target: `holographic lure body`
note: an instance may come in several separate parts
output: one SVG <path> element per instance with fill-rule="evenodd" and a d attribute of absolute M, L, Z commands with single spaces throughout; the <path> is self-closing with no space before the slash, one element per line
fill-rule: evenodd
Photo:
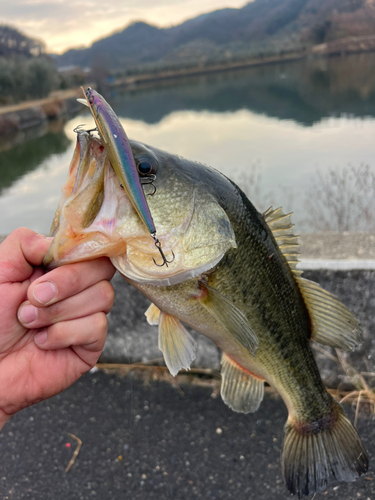
<path fill-rule="evenodd" d="M 144 193 L 137 168 L 128 138 L 117 116 L 111 107 L 99 93 L 89 87 L 86 91 L 82 88 L 85 95 L 86 101 L 79 99 L 80 102 L 88 106 L 92 113 L 100 137 L 106 150 L 108 157 L 117 176 L 129 199 L 140 217 L 148 229 L 163 260 L 162 265 L 168 265 L 168 261 L 163 253 L 159 239 L 157 238 L 155 225 Z"/>

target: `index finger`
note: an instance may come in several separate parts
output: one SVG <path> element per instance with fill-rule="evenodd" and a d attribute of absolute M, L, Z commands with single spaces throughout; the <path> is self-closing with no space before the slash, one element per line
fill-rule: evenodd
<path fill-rule="evenodd" d="M 21 282 L 27 279 L 32 275 L 34 266 L 40 266 L 47 251 L 51 243 L 50 239 L 44 236 L 26 228 L 18 228 L 9 235 L 0 245 L 0 283 L 13 282 Z"/>
<path fill-rule="evenodd" d="M 95 260 L 70 264 L 54 269 L 36 280 L 29 286 L 28 293 L 28 299 L 35 307 L 43 307 L 75 295 L 80 292 L 103 280 L 110 280 L 115 273 L 115 269 L 108 258 L 103 257 Z"/>

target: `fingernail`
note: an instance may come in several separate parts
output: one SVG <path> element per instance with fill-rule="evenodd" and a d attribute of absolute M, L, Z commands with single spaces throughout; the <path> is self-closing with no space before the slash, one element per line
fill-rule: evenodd
<path fill-rule="evenodd" d="M 20 310 L 18 315 L 20 322 L 26 325 L 36 320 L 38 316 L 38 313 L 37 308 L 30 304 L 23 306 Z"/>
<path fill-rule="evenodd" d="M 47 339 L 47 331 L 44 329 L 35 334 L 35 335 L 34 339 L 37 344 L 41 345 L 45 343 Z"/>
<path fill-rule="evenodd" d="M 56 287 L 54 283 L 49 281 L 47 281 L 39 284 L 35 286 L 34 291 L 34 296 L 40 303 L 44 304 L 48 304 L 55 296 L 57 291 Z"/>

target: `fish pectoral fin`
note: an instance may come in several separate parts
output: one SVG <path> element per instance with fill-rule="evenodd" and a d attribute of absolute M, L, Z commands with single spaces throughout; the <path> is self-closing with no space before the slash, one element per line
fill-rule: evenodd
<path fill-rule="evenodd" d="M 227 355 L 224 352 L 221 361 L 222 366 L 221 375 L 222 379 L 221 386 L 221 396 L 224 402 L 234 411 L 246 413 L 255 412 L 259 407 L 264 395 L 264 380 L 256 377 L 236 363 Z"/>
<path fill-rule="evenodd" d="M 160 315 L 161 312 L 159 308 L 152 303 L 151 303 L 147 310 L 146 310 L 144 314 L 145 314 L 147 321 L 150 325 L 159 325 Z"/>
<path fill-rule="evenodd" d="M 208 293 L 199 299 L 201 303 L 216 320 L 237 340 L 254 356 L 258 345 L 257 335 L 251 327 L 247 318 L 243 312 L 230 300 L 223 296 L 221 293 L 205 284 L 201 282 L 201 287 L 206 289 Z"/>
<path fill-rule="evenodd" d="M 193 338 L 177 318 L 162 311 L 161 310 L 159 320 L 159 341 L 158 346 L 164 356 L 165 362 L 171 374 L 175 377 L 181 368 L 189 371 L 192 361 L 196 358 L 197 344 Z"/>
<path fill-rule="evenodd" d="M 297 278 L 297 282 L 309 313 L 311 319 L 312 329 L 312 334 L 311 339 L 322 344 L 346 350 L 352 350 L 360 345 L 361 326 L 355 317 L 351 312 L 337 297 L 321 288 L 317 283 L 301 278 Z"/>

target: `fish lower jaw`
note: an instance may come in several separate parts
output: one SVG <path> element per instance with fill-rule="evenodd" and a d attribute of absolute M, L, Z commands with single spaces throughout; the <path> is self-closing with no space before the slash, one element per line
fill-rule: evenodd
<path fill-rule="evenodd" d="M 43 261 L 44 266 L 50 269 L 72 263 L 88 260 L 92 260 L 101 257 L 115 255 L 126 252 L 126 246 L 123 241 L 112 241 L 102 233 L 97 232 L 94 239 L 92 233 L 88 233 L 76 234 L 73 238 L 67 237 L 63 232 L 61 235 L 57 234 L 54 239 L 50 248 Z"/>
<path fill-rule="evenodd" d="M 153 275 L 134 265 L 124 256 L 115 256 L 110 258 L 112 263 L 121 274 L 132 281 L 140 284 L 158 286 L 169 286 L 176 285 L 189 280 L 200 276 L 215 267 L 225 254 L 221 254 L 218 258 L 195 269 L 188 269 L 181 267 L 170 266 L 169 268 L 163 265 L 163 269 L 161 272 L 155 263 L 155 274 Z"/>

